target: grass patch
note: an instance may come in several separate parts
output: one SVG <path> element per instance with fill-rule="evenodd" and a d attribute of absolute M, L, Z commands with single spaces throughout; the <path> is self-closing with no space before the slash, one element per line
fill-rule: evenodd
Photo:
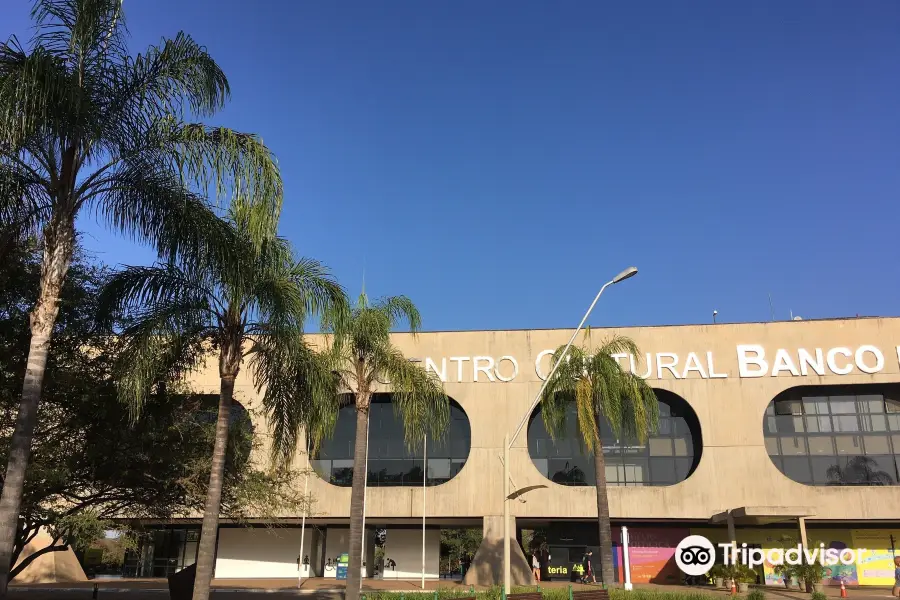
<path fill-rule="evenodd" d="M 610 593 L 610 600 L 710 600 L 710 594 L 696 591 L 661 591 L 639 590 L 628 591 L 618 588 L 611 588 Z M 471 597 L 471 592 L 464 588 L 443 588 L 435 591 L 402 593 L 398 592 L 376 592 L 364 594 L 365 600 L 452 600 L 458 598 Z M 544 600 L 569 600 L 569 588 L 554 587 L 541 589 Z M 502 600 L 502 586 L 495 586 L 486 590 L 476 591 L 474 596 L 479 600 Z M 514 587 L 511 593 L 535 592 L 537 586 Z"/>

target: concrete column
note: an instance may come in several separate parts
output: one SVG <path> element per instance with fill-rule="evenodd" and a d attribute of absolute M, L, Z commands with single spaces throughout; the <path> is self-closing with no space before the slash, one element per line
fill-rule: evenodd
<path fill-rule="evenodd" d="M 800 540 L 801 544 L 804 549 L 808 547 L 807 534 L 806 528 L 805 517 L 798 517 L 798 525 L 800 536 Z"/>
<path fill-rule="evenodd" d="M 463 582 L 467 585 L 491 585 L 502 584 L 503 578 L 503 521 L 502 516 L 485 516 L 483 520 L 483 539 Z M 530 565 L 515 537 L 516 525 L 515 517 L 510 517 L 510 545 L 511 585 L 534 585 L 534 579 Z"/>
<path fill-rule="evenodd" d="M 374 577 L 375 557 L 375 551 L 376 547 L 375 540 L 375 527 L 366 527 L 364 538 L 365 542 L 364 557 L 364 561 L 366 565 L 366 570 L 365 577 L 370 578 Z"/>
<path fill-rule="evenodd" d="M 317 527 L 307 526 L 306 536 L 309 540 L 308 549 L 309 547 L 310 577 L 322 577 L 321 559 L 324 542 L 322 533 Z"/>
<path fill-rule="evenodd" d="M 734 518 L 730 510 L 727 514 L 727 518 L 728 538 L 731 544 L 732 552 L 732 557 L 737 556 L 734 554 L 737 550 L 736 529 L 735 527 Z"/>

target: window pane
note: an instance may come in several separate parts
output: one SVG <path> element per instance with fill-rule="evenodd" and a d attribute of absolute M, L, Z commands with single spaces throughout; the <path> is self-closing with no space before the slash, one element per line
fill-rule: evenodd
<path fill-rule="evenodd" d="M 643 485 L 647 479 L 648 461 L 647 459 L 630 459 L 625 465 L 625 474 L 627 485 Z"/>
<path fill-rule="evenodd" d="M 649 441 L 649 452 L 650 456 L 673 456 L 672 440 L 668 438 L 651 438 Z"/>
<path fill-rule="evenodd" d="M 831 422 L 831 417 L 827 416 L 813 416 L 805 418 L 807 432 L 816 433 L 818 432 L 827 433 L 832 431 Z"/>
<path fill-rule="evenodd" d="M 855 455 L 862 454 L 863 449 L 860 436 L 836 436 L 834 437 L 837 454 L 842 455 Z"/>
<path fill-rule="evenodd" d="M 674 483 L 678 481 L 675 468 L 675 461 L 671 458 L 650 458 L 650 475 L 652 483 Z"/>
<path fill-rule="evenodd" d="M 859 431 L 859 421 L 856 415 L 850 416 L 837 416 L 833 417 L 834 430 L 837 432 L 855 432 Z"/>
<path fill-rule="evenodd" d="M 675 456 L 693 456 L 693 449 L 692 438 L 688 437 L 686 438 L 677 438 L 673 439 L 674 445 Z"/>
<path fill-rule="evenodd" d="M 811 477 L 809 461 L 808 457 L 782 457 L 785 474 L 793 480 L 803 483 L 809 483 L 812 481 Z"/>
<path fill-rule="evenodd" d="M 690 435 L 690 429 L 687 424 L 684 418 L 678 417 L 680 418 L 673 419 L 673 435 L 678 436 Z"/>
<path fill-rule="evenodd" d="M 797 432 L 802 433 L 804 430 L 803 417 L 778 416 L 773 419 L 775 419 L 775 425 L 777 433 L 793 433 Z"/>
<path fill-rule="evenodd" d="M 769 455 L 779 455 L 778 442 L 777 438 L 769 437 L 764 438 L 766 450 Z"/>
<path fill-rule="evenodd" d="M 830 403 L 832 414 L 852 414 L 857 412 L 856 407 L 856 396 L 830 396 Z"/>
<path fill-rule="evenodd" d="M 665 418 L 660 418 L 658 425 L 658 435 L 672 435 L 672 426 L 671 419 Z"/>
<path fill-rule="evenodd" d="M 624 485 L 624 466 L 620 464 L 612 464 L 614 465 L 607 464 L 605 467 L 606 477 L 608 483 L 620 484 Z"/>
<path fill-rule="evenodd" d="M 312 460 L 310 461 L 312 469 L 325 481 L 330 481 L 331 477 L 332 461 L 328 460 Z"/>
<path fill-rule="evenodd" d="M 896 434 L 891 436 L 890 436 L 892 441 L 893 453 L 900 456 L 900 435 Z"/>
<path fill-rule="evenodd" d="M 810 455 L 822 454 L 827 455 L 835 454 L 832 437 L 830 436 L 810 436 L 808 439 Z"/>
<path fill-rule="evenodd" d="M 879 395 L 862 395 L 858 396 L 859 403 L 864 412 L 873 413 L 884 413 L 884 401 L 883 396 Z"/>
<path fill-rule="evenodd" d="M 828 405 L 828 401 L 827 397 L 803 397 L 803 409 L 806 414 L 815 415 L 829 414 Z"/>
<path fill-rule="evenodd" d="M 864 436 L 865 453 L 868 455 L 881 454 L 890 454 L 891 452 L 887 436 L 872 436 Z"/>
<path fill-rule="evenodd" d="M 833 482 L 838 482 L 840 479 L 840 469 L 837 457 L 832 457 L 816 456 L 811 458 L 813 482 L 819 484 L 827 484 Z"/>
<path fill-rule="evenodd" d="M 693 458 L 684 458 L 676 457 L 675 459 L 676 478 L 680 481 L 685 479 L 689 476 L 690 470 L 693 464 Z"/>
<path fill-rule="evenodd" d="M 775 402 L 775 415 L 798 415 L 802 414 L 802 405 L 800 400 L 787 399 L 789 400 L 782 400 Z"/>
<path fill-rule="evenodd" d="M 845 485 L 891 485 L 895 483 L 896 477 L 892 456 L 854 456 L 852 457 L 842 457 L 840 464 L 840 480 Z"/>
<path fill-rule="evenodd" d="M 887 431 L 887 423 L 885 415 L 878 414 L 874 415 L 865 415 L 860 417 L 862 429 L 864 431 Z"/>
<path fill-rule="evenodd" d="M 451 470 L 450 458 L 442 458 L 434 459 L 428 458 L 428 475 L 429 479 L 438 479 L 447 480 L 450 478 Z"/>
<path fill-rule="evenodd" d="M 532 458 L 533 462 L 538 471 L 545 477 L 550 478 L 550 474 L 548 472 L 549 465 L 548 463 L 548 459 L 544 458 Z M 429 458 L 429 464 L 431 461 Z"/>
<path fill-rule="evenodd" d="M 807 454 L 806 439 L 803 437 L 796 436 L 792 437 L 780 437 L 781 449 L 781 455 L 798 455 Z"/>
<path fill-rule="evenodd" d="M 887 413 L 900 413 L 900 400 L 892 398 L 885 398 L 885 409 Z"/>

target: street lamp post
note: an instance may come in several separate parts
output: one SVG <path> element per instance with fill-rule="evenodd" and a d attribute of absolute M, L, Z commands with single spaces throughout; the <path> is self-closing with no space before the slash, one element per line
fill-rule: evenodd
<path fill-rule="evenodd" d="M 511 556 L 509 522 L 509 498 L 510 494 L 509 483 L 509 451 L 539 402 L 544 391 L 554 375 L 558 367 L 566 357 L 571 346 L 584 325 L 605 289 L 610 285 L 616 284 L 637 274 L 638 270 L 634 267 L 629 267 L 604 284 L 595 297 L 564 349 L 559 359 L 555 362 L 528 410 L 521 420 L 511 438 L 507 432 L 504 440 L 503 457 L 504 481 L 503 512 L 504 572 L 504 589 L 506 594 L 510 594 L 511 582 Z"/>

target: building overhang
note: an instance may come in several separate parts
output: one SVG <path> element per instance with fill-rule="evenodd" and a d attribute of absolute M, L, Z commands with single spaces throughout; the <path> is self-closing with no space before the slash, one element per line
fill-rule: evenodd
<path fill-rule="evenodd" d="M 744 506 L 720 512 L 713 515 L 709 522 L 713 524 L 727 524 L 729 515 L 732 517 L 734 525 L 763 525 L 795 521 L 800 518 L 807 518 L 816 516 L 816 508 L 805 506 Z"/>

